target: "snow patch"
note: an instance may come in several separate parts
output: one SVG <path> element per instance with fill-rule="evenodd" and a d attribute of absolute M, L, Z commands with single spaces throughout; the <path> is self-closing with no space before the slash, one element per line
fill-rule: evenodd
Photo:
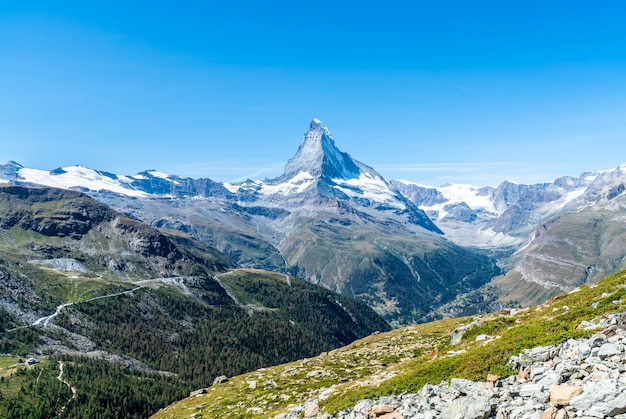
<path fill-rule="evenodd" d="M 459 203 L 463 202 L 474 210 L 481 209 L 494 214 L 499 214 L 490 195 L 479 195 L 482 188 L 477 186 L 466 184 L 459 184 L 449 183 L 437 189 L 449 201 L 452 203 Z"/>
<path fill-rule="evenodd" d="M 401 183 L 408 186 L 414 186 L 427 189 L 438 189 L 432 186 L 418 183 L 411 181 L 404 180 L 400 179 L 394 179 L 395 182 Z"/>
<path fill-rule="evenodd" d="M 331 180 L 338 185 L 336 187 L 348 196 L 358 198 L 364 198 L 374 202 L 384 203 L 393 207 L 405 210 L 406 206 L 402 201 L 398 200 L 396 194 L 382 178 L 370 174 L 362 171 L 358 178 L 345 179 L 337 178 Z"/>
<path fill-rule="evenodd" d="M 315 179 L 310 173 L 304 171 L 299 173 L 287 181 L 274 185 L 261 183 L 261 194 L 268 195 L 281 194 L 285 196 L 294 193 L 300 193 L 305 191 L 310 185 L 314 183 Z"/>
<path fill-rule="evenodd" d="M 225 182 L 222 184 L 229 192 L 233 193 L 237 193 L 241 188 L 241 186 L 237 184 L 227 183 L 229 182 Z"/>
<path fill-rule="evenodd" d="M 108 191 L 134 197 L 144 197 L 148 195 L 147 193 L 125 187 L 118 181 L 103 175 L 94 170 L 81 166 L 62 167 L 63 173 L 55 174 L 49 171 L 34 169 L 23 168 L 19 170 L 18 175 L 20 179 L 26 182 L 63 189 L 82 188 L 94 191 Z"/>
<path fill-rule="evenodd" d="M 123 183 L 125 183 L 132 184 L 134 180 L 130 177 L 122 175 L 123 176 L 118 176 L 118 180 Z"/>
<path fill-rule="evenodd" d="M 153 170 L 146 172 L 152 176 L 166 180 L 171 181 L 169 178 L 170 175 L 154 170 Z"/>

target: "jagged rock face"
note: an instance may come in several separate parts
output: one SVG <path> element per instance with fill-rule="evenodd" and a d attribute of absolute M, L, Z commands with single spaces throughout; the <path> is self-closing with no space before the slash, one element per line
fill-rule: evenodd
<path fill-rule="evenodd" d="M 338 150 L 331 135 L 329 130 L 324 126 L 320 120 L 315 119 L 311 122 L 309 131 L 305 134 L 302 142 L 295 156 L 289 160 L 285 167 L 284 177 L 288 178 L 292 178 L 303 172 L 307 172 L 314 177 L 320 177 L 348 179 L 358 177 L 360 173 L 360 169 L 349 155 Z"/>
<path fill-rule="evenodd" d="M 184 178 L 176 176 L 170 176 L 164 177 L 155 175 L 156 171 L 144 171 L 133 177 L 132 186 L 151 195 L 162 195 L 178 197 L 227 197 L 232 194 L 221 184 L 205 178 L 199 179 Z"/>
<path fill-rule="evenodd" d="M 296 208 L 306 204 L 329 207 L 340 206 L 347 206 L 364 213 L 374 210 L 373 218 L 396 218 L 437 233 L 442 232 L 422 210 L 393 188 L 391 184 L 372 168 L 353 159 L 350 155 L 339 150 L 336 146 L 328 128 L 320 121 L 314 118 L 295 156 L 289 160 L 281 177 L 268 182 L 269 187 L 265 194 L 262 188 L 258 199 L 289 206 L 290 201 Z M 286 185 L 297 185 L 297 188 L 289 190 L 289 198 L 286 203 L 274 190 L 285 191 Z"/>
<path fill-rule="evenodd" d="M 10 161 L 5 165 L 0 165 L 0 182 L 3 180 L 8 180 L 16 178 L 18 174 L 19 170 L 24 167 L 14 161 Z"/>

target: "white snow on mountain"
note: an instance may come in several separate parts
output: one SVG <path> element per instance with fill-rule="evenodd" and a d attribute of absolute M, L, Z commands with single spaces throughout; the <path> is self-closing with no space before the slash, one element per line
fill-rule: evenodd
<path fill-rule="evenodd" d="M 151 170 L 147 172 L 147 173 L 155 177 L 170 181 L 172 181 L 173 180 L 169 179 L 170 175 L 155 170 Z"/>
<path fill-rule="evenodd" d="M 287 163 L 283 174 L 291 179 L 300 173 L 306 171 L 314 176 L 319 176 L 323 174 L 333 176 L 337 175 L 344 178 L 349 178 L 358 175 L 358 168 L 352 160 L 349 155 L 341 152 L 336 146 L 328 128 L 318 119 L 313 119 L 308 130 L 305 134 L 296 154 Z"/>
<path fill-rule="evenodd" d="M 490 213 L 497 214 L 498 213 L 492 200 L 490 194 L 484 193 L 484 188 L 478 187 L 473 185 L 449 183 L 442 186 L 438 189 L 447 200 L 453 202 L 464 202 L 471 208 L 475 210 L 481 209 Z"/>
<path fill-rule="evenodd" d="M 222 184 L 229 192 L 233 193 L 237 193 L 241 188 L 241 185 L 239 184 L 235 184 L 227 182 L 225 182 Z"/>
<path fill-rule="evenodd" d="M 396 181 L 408 186 L 413 185 L 420 188 L 428 189 L 437 191 L 445 200 L 445 202 L 429 205 L 420 205 L 420 207 L 436 220 L 440 220 L 447 216 L 448 212 L 445 208 L 452 204 L 459 204 L 464 203 L 473 210 L 482 213 L 489 218 L 496 217 L 502 214 L 496 208 L 492 195 L 486 188 L 467 184 L 448 183 L 438 187 L 434 187 L 403 180 Z"/>
<path fill-rule="evenodd" d="M 398 199 L 396 195 L 391 189 L 389 185 L 382 178 L 362 171 L 358 178 L 343 179 L 339 178 L 332 179 L 337 185 L 336 187 L 348 196 L 356 198 L 364 198 L 374 202 L 384 203 L 400 209 L 405 209 L 406 205 Z"/>
<path fill-rule="evenodd" d="M 309 172 L 301 172 L 287 181 L 277 184 L 268 184 L 260 182 L 261 192 L 264 195 L 271 195 L 280 194 L 286 196 L 290 194 L 303 192 L 314 183 L 315 179 Z"/>
<path fill-rule="evenodd" d="M 78 188 L 83 188 L 94 191 L 108 191 L 134 197 L 144 197 L 148 195 L 146 192 L 131 189 L 122 185 L 119 181 L 103 175 L 94 170 L 81 166 L 62 167 L 62 172 L 58 173 L 43 170 L 23 168 L 19 170 L 18 174 L 21 181 L 52 187 L 67 189 Z"/>
<path fill-rule="evenodd" d="M 133 177 L 126 176 L 122 175 L 123 176 L 117 176 L 118 181 L 119 181 L 123 183 L 127 183 L 132 184 L 133 180 L 134 181 Z"/>

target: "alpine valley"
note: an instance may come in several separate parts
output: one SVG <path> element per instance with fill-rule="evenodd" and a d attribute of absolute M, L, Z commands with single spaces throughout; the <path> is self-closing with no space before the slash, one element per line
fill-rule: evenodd
<path fill-rule="evenodd" d="M 543 184 L 523 185 L 505 181 L 496 188 L 454 184 L 432 187 L 399 180 L 386 181 L 377 171 L 338 149 L 327 127 L 315 118 L 279 178 L 231 183 L 179 177 L 151 169 L 134 175 L 120 175 L 78 166 L 41 170 L 10 162 L 0 168 L 0 354 L 0 417 L 145 417 L 199 389 L 257 369 L 319 355 L 369 335 L 399 326 L 537 304 L 626 268 L 626 166 L 557 179 Z M 452 319 L 422 327 L 434 334 L 428 345 L 467 320 Z M 406 353 L 388 353 L 390 365 L 412 356 L 426 357 L 422 343 Z M 312 370 L 295 383 L 306 388 L 311 379 L 319 389 L 328 377 Z M 245 381 L 249 391 L 276 387 L 277 379 Z M 359 377 L 374 373 L 380 365 L 371 360 L 353 371 Z M 503 334 L 514 320 L 506 319 L 492 326 Z M 24 367 L 24 359 L 29 358 L 38 366 Z M 392 334 L 366 342 L 396 337 Z M 610 298 L 593 294 L 596 300 Z"/>

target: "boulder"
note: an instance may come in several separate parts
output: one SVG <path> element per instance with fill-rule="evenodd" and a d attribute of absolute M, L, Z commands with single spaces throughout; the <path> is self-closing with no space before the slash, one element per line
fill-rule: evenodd
<path fill-rule="evenodd" d="M 557 385 L 552 388 L 550 395 L 550 401 L 553 406 L 568 406 L 573 398 L 583 392 L 582 387 L 573 385 Z"/>
<path fill-rule="evenodd" d="M 620 354 L 621 352 L 619 344 L 613 343 L 603 343 L 605 344 L 601 345 L 598 351 L 597 356 L 603 359 L 616 355 Z"/>
<path fill-rule="evenodd" d="M 366 415 L 367 418 L 372 419 L 378 418 L 382 417 L 394 412 L 399 406 L 399 404 L 385 404 L 383 405 L 378 405 L 373 407 Z"/>
<path fill-rule="evenodd" d="M 621 393 L 617 383 L 613 381 L 609 381 L 607 382 L 588 382 L 582 393 L 576 396 L 571 400 L 570 405 L 574 408 L 580 410 L 588 410 L 593 406 L 613 397 L 613 395 Z"/>
<path fill-rule="evenodd" d="M 524 398 L 537 397 L 543 390 L 543 386 L 540 384 L 531 383 L 527 383 L 520 386 L 519 395 Z"/>
<path fill-rule="evenodd" d="M 205 394 L 206 392 L 206 388 L 203 388 L 190 392 L 189 397 L 197 396 L 198 395 Z"/>
<path fill-rule="evenodd" d="M 558 411 L 559 410 L 554 407 L 551 407 L 547 409 L 547 410 L 540 414 L 539 419 L 556 419 L 556 416 Z"/>
<path fill-rule="evenodd" d="M 319 413 L 319 408 L 318 404 L 314 403 L 313 403 L 306 408 L 304 412 L 304 417 L 307 418 L 313 417 Z"/>
<path fill-rule="evenodd" d="M 486 419 L 491 414 L 492 410 L 489 398 L 484 396 L 478 397 L 473 397 L 468 396 L 464 397 L 461 397 L 448 404 L 443 410 L 441 416 L 442 418 L 451 419 Z"/>
<path fill-rule="evenodd" d="M 476 320 L 468 324 L 461 326 L 457 328 L 451 333 L 450 338 L 450 345 L 456 345 L 460 343 L 464 334 L 471 329 L 481 324 L 479 320 Z"/>
<path fill-rule="evenodd" d="M 213 382 L 213 385 L 217 385 L 228 381 L 228 377 L 224 375 L 223 375 L 216 377 Z"/>

